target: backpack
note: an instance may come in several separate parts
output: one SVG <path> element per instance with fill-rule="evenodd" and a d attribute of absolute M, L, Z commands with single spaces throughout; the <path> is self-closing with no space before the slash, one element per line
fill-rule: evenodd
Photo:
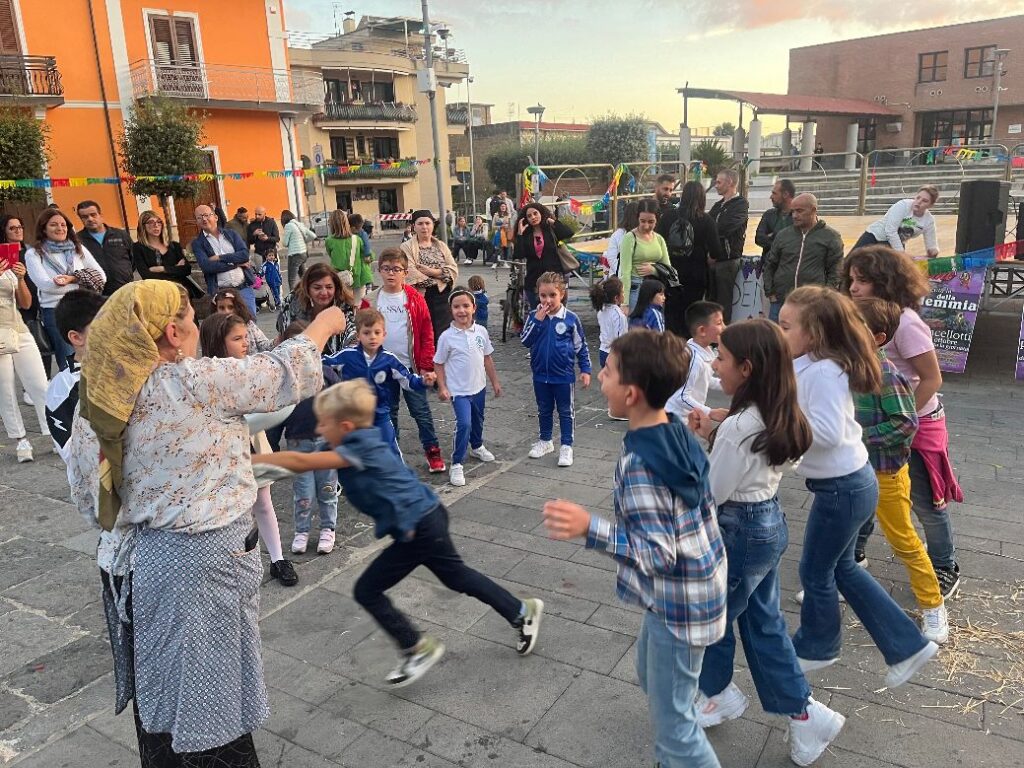
<path fill-rule="evenodd" d="M 694 241 L 694 231 L 693 226 L 689 219 L 678 216 L 672 223 L 666 241 L 671 261 L 678 263 L 687 263 L 692 256 Z"/>

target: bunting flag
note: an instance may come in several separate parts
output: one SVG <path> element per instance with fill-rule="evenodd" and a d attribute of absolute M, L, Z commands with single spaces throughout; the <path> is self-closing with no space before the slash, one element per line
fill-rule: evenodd
<path fill-rule="evenodd" d="M 0 189 L 9 188 L 44 188 L 81 187 L 96 185 L 109 185 L 130 184 L 136 181 L 150 182 L 163 181 L 177 182 L 188 181 L 206 182 L 227 180 L 238 181 L 254 178 L 304 178 L 309 175 L 317 174 L 342 175 L 363 169 L 386 170 L 394 168 L 403 168 L 430 163 L 430 159 L 409 159 L 400 161 L 354 165 L 327 165 L 309 169 L 302 168 L 221 173 L 205 173 L 170 175 L 126 175 L 118 177 L 58 177 L 23 179 L 0 179 Z"/>
<path fill-rule="evenodd" d="M 940 257 L 914 260 L 918 267 L 929 277 L 934 277 L 966 270 L 982 269 L 995 262 L 1005 261 L 1014 259 L 1020 246 L 1024 241 L 1018 241 L 1001 244 L 997 246 L 948 257 Z"/>

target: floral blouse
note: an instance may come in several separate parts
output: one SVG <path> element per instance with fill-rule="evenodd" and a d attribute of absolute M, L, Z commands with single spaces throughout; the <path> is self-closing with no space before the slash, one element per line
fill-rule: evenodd
<path fill-rule="evenodd" d="M 302 334 L 269 351 L 241 359 L 217 358 L 187 359 L 177 364 L 160 364 L 142 388 L 125 432 L 122 500 L 118 526 L 145 525 L 189 534 L 219 529 L 250 513 L 257 491 L 250 461 L 250 433 L 243 414 L 272 412 L 317 394 L 324 384 L 319 350 Z"/>
<path fill-rule="evenodd" d="M 455 276 L 445 258 L 444 254 L 436 242 L 432 241 L 430 245 L 426 246 L 420 245 L 418 249 L 418 265 L 442 270 L 442 280 L 449 285 L 454 282 Z M 418 288 L 424 289 L 437 282 L 437 278 L 427 278 L 414 285 Z"/>
<path fill-rule="evenodd" d="M 250 321 L 247 325 L 247 337 L 249 354 L 254 354 L 260 352 L 268 351 L 274 347 L 274 343 L 268 338 L 255 322 Z"/>

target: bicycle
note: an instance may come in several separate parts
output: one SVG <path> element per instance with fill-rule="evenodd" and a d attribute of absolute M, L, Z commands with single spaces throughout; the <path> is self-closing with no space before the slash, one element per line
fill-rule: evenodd
<path fill-rule="evenodd" d="M 502 326 L 502 342 L 506 342 L 510 331 L 517 335 L 521 332 L 526 316 L 527 309 L 525 295 L 525 262 L 509 261 L 510 273 L 505 298 L 500 301 L 503 315 Z"/>

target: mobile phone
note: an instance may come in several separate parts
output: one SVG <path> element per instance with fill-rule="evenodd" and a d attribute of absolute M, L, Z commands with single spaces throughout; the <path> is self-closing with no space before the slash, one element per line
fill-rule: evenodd
<path fill-rule="evenodd" d="M 5 270 L 10 268 L 15 264 L 19 262 L 20 248 L 19 243 L 5 243 L 0 245 L 0 264 Z"/>

